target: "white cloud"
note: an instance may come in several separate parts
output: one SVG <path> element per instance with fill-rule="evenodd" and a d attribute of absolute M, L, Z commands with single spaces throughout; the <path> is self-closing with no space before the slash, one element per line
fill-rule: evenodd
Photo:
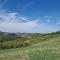
<path fill-rule="evenodd" d="M 0 29 L 1 31 L 10 32 L 50 32 L 59 30 L 60 27 L 58 27 L 46 24 L 47 23 L 39 23 L 41 22 L 37 19 L 38 20 L 30 20 L 27 18 L 21 16 L 20 17 L 18 13 L 8 13 L 4 12 L 6 13 L 0 13 Z"/>
<path fill-rule="evenodd" d="M 33 29 L 37 26 L 37 21 L 36 20 L 32 21 L 30 21 L 26 19 L 23 17 L 21 17 L 17 16 L 17 13 L 3 13 L 5 14 L 0 14 L 0 30 L 10 32 L 27 32 Z"/>
<path fill-rule="evenodd" d="M 60 20 L 58 20 L 56 24 L 59 25 L 60 25 Z"/>
<path fill-rule="evenodd" d="M 44 16 L 44 18 L 53 18 L 53 16 Z"/>
<path fill-rule="evenodd" d="M 60 22 L 58 22 L 55 24 L 60 25 Z"/>
<path fill-rule="evenodd" d="M 49 23 L 52 21 L 48 19 L 45 21 Z"/>

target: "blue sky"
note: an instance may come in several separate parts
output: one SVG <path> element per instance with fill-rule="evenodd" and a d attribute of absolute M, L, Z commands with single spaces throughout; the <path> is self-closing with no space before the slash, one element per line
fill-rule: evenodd
<path fill-rule="evenodd" d="M 52 32 L 59 31 L 60 29 L 60 0 L 0 0 L 0 31 L 11 32 L 36 32 L 37 33 L 38 32 L 43 33 L 48 32 Z"/>

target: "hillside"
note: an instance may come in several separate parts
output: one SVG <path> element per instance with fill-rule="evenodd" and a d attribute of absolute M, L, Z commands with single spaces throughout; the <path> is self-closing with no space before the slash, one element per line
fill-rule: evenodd
<path fill-rule="evenodd" d="M 54 38 L 56 38 L 60 36 L 60 31 L 57 32 L 45 34 L 37 33 L 12 33 L 0 32 L 0 48 L 3 49 L 9 48 L 7 49 L 12 48 L 17 48 L 31 46 L 29 45 L 40 43 L 38 42 L 43 42 L 48 41 Z"/>
<path fill-rule="evenodd" d="M 10 41 L 11 40 L 8 41 L 3 42 L 5 41 L 1 42 L 0 43 L 1 45 L 0 46 L 4 45 L 2 46 L 4 47 L 0 47 L 0 60 L 60 60 L 60 32 L 58 33 L 54 32 L 56 33 L 43 34 L 41 35 L 37 34 L 39 35 L 35 34 L 37 35 L 32 35 L 32 37 L 26 37 L 28 36 L 24 37 L 21 37 L 16 40 L 12 40 Z M 19 44 L 22 43 L 22 45 Z M 20 47 L 15 47 L 18 46 Z M 12 48 L 11 46 L 12 44 Z M 4 49 L 1 49 L 2 48 Z"/>

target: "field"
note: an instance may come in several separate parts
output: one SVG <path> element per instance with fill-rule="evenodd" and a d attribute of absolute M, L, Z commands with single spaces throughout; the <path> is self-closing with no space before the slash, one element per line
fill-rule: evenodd
<path fill-rule="evenodd" d="M 31 44 L 30 46 L 18 48 L 6 49 L 0 49 L 0 60 L 60 60 L 60 35 L 58 35 L 58 36 L 50 39 L 50 38 L 47 40 L 39 42 L 35 44 Z"/>

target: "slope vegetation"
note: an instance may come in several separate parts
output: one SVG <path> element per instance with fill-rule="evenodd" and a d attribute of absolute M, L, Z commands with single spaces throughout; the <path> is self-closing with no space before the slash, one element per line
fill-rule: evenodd
<path fill-rule="evenodd" d="M 49 34 L 43 35 L 39 36 L 41 35 L 37 36 L 36 35 L 31 38 L 30 37 L 23 41 L 26 43 L 31 44 L 28 46 L 19 48 L 5 49 L 0 49 L 0 60 L 60 60 L 60 32 L 59 34 L 57 33 L 52 33 L 54 34 Z"/>

